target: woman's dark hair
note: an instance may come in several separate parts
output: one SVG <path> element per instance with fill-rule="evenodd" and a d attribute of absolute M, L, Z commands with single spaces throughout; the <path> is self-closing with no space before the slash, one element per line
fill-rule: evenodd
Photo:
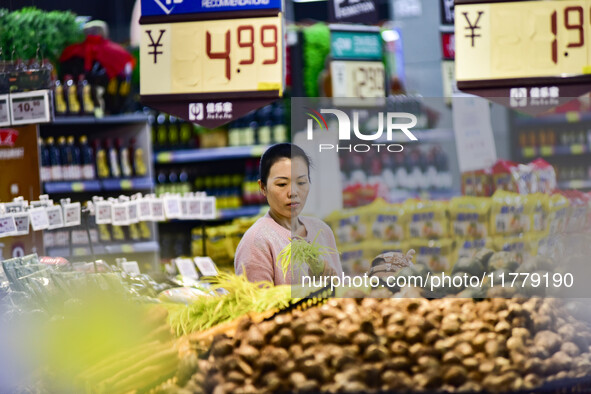
<path fill-rule="evenodd" d="M 281 159 L 286 158 L 291 159 L 298 156 L 304 160 L 308 168 L 308 174 L 311 164 L 310 159 L 304 151 L 297 145 L 289 143 L 280 143 L 271 146 L 264 152 L 260 160 L 259 173 L 262 184 L 266 186 L 270 171 L 273 164 Z"/>

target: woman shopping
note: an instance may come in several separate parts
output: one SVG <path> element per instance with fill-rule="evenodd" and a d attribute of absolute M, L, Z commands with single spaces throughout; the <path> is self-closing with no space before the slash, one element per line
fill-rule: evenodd
<path fill-rule="evenodd" d="M 311 217 L 300 216 L 305 204 L 310 188 L 310 160 L 304 151 L 297 146 L 289 143 L 272 145 L 261 157 L 259 185 L 262 193 L 266 196 L 270 208 L 267 214 L 258 220 L 244 235 L 237 248 L 235 259 L 235 272 L 239 275 L 244 273 L 251 282 L 270 281 L 276 285 L 290 284 L 294 281 L 299 282 L 303 274 L 307 276 L 308 272 L 290 266 L 285 274 L 278 262 L 279 255 L 294 236 L 310 242 L 315 242 L 335 252 L 323 255 L 324 265 L 322 276 L 341 275 L 342 269 L 336 247 L 335 237 L 329 226 L 319 219 Z"/>

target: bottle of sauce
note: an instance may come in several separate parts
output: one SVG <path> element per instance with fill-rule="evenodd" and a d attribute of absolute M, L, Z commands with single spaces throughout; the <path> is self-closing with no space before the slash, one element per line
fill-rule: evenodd
<path fill-rule="evenodd" d="M 121 173 L 123 177 L 132 177 L 133 173 L 132 167 L 130 161 L 130 156 L 129 151 L 127 147 L 123 146 L 121 137 L 115 140 L 116 147 L 118 154 L 120 162 L 120 167 Z"/>
<path fill-rule="evenodd" d="M 70 175 L 72 180 L 78 180 L 82 179 L 82 168 L 81 161 L 80 152 L 79 148 L 75 144 L 75 140 L 73 136 L 69 136 L 67 139 L 67 148 L 68 160 L 70 167 Z"/>
<path fill-rule="evenodd" d="M 81 104 L 82 114 L 89 116 L 94 116 L 95 108 L 94 102 L 92 96 L 92 90 L 90 85 L 86 79 L 84 74 L 80 74 L 78 82 L 78 97 Z"/>
<path fill-rule="evenodd" d="M 110 138 L 105 139 L 105 149 L 107 153 L 108 163 L 110 169 L 110 173 L 112 178 L 121 178 L 121 170 L 119 164 L 119 156 L 116 148 L 114 147 Z"/>
<path fill-rule="evenodd" d="M 96 173 L 99 178 L 103 179 L 108 178 L 110 174 L 106 150 L 100 145 L 100 140 L 96 139 L 98 140 L 94 140 L 94 147 L 96 163 Z"/>
<path fill-rule="evenodd" d="M 82 167 L 82 179 L 89 180 L 94 179 L 96 174 L 95 170 L 93 153 L 93 149 L 89 146 L 88 141 L 86 135 L 82 135 L 79 140 L 80 152 L 80 159 Z"/>
<path fill-rule="evenodd" d="M 65 90 L 68 107 L 68 114 L 74 116 L 80 115 L 81 111 L 81 106 L 78 97 L 78 90 L 76 84 L 75 84 L 71 75 L 65 75 Z"/>

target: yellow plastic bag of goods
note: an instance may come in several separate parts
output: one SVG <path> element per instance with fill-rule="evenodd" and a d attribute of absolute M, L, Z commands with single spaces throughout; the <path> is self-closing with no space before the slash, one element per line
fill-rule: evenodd
<path fill-rule="evenodd" d="M 408 200 L 404 203 L 404 207 L 408 213 L 408 235 L 409 239 L 415 238 L 428 239 L 435 239 L 444 238 L 449 236 L 449 222 L 447 215 L 448 203 L 440 201 L 430 201 Z"/>
<path fill-rule="evenodd" d="M 548 234 L 554 234 L 563 233 L 565 229 L 569 208 L 570 203 L 566 197 L 559 194 L 553 194 L 549 199 L 549 210 L 547 230 Z"/>
<path fill-rule="evenodd" d="M 521 263 L 528 258 L 532 256 L 531 249 L 530 238 L 525 236 L 496 236 L 493 241 L 494 250 L 499 251 L 503 251 L 512 252 L 516 254 L 518 263 L 522 264 Z"/>
<path fill-rule="evenodd" d="M 518 194 L 501 190 L 497 190 L 492 197 L 491 213 L 490 218 L 490 231 L 491 235 L 515 235 L 523 232 L 528 222 L 527 218 L 524 214 L 524 197 Z"/>
<path fill-rule="evenodd" d="M 549 212 L 549 196 L 541 193 L 536 193 L 523 196 L 524 202 L 524 218 L 525 222 L 524 227 L 524 232 L 544 232 L 547 227 L 547 219 Z"/>
<path fill-rule="evenodd" d="M 362 275 L 366 273 L 370 270 L 371 262 L 374 256 L 372 255 L 375 249 L 372 247 L 371 243 L 364 242 L 353 244 L 346 244 L 339 247 L 340 257 L 341 264 L 345 275 L 354 276 Z"/>
<path fill-rule="evenodd" d="M 366 239 L 366 221 L 362 208 L 355 209 L 339 211 L 335 211 L 325 218 L 325 222 L 330 226 L 334 234 L 338 246 L 357 242 L 361 242 Z"/>
<path fill-rule="evenodd" d="M 206 228 L 206 250 L 207 256 L 211 257 L 219 266 L 228 266 L 232 264 L 235 251 L 235 247 L 233 243 L 232 238 L 228 236 L 228 231 L 227 226 L 222 226 L 218 227 Z"/>
<path fill-rule="evenodd" d="M 457 237 L 469 239 L 483 239 L 487 237 L 489 232 L 489 221 L 492 198 L 484 197 L 477 197 L 465 196 L 463 197 L 455 197 L 451 199 L 449 203 L 450 220 L 453 235 Z"/>
<path fill-rule="evenodd" d="M 480 249 L 487 248 L 491 248 L 493 243 L 491 237 L 475 239 L 458 238 L 456 239 L 455 248 L 455 261 L 456 261 L 462 258 L 470 258 L 474 256 Z"/>
<path fill-rule="evenodd" d="M 402 204 L 390 204 L 382 199 L 377 199 L 366 207 L 363 212 L 363 216 L 367 219 L 367 223 L 366 227 L 368 231 L 367 239 L 371 239 L 378 240 L 382 242 L 398 242 L 405 239 L 405 231 L 407 220 L 407 216 Z"/>
<path fill-rule="evenodd" d="M 409 242 L 409 247 L 415 250 L 414 262 L 417 264 L 422 264 L 429 268 L 433 273 L 444 272 L 450 272 L 454 262 L 453 257 L 454 257 L 453 248 L 454 242 L 450 239 L 429 240 L 423 239 L 411 239 Z"/>

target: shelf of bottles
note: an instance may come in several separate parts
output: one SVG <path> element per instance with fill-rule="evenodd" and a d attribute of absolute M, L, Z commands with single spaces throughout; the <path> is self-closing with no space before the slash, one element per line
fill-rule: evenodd
<path fill-rule="evenodd" d="M 111 191 L 144 190 L 153 189 L 154 181 L 149 175 L 143 150 L 137 147 L 135 138 L 131 138 L 127 141 L 120 137 L 113 139 L 94 139 L 90 144 L 86 135 L 81 135 L 76 143 L 74 136 L 49 137 L 45 140 L 40 140 L 41 154 L 41 178 L 46 193 L 61 193 Z"/>
<path fill-rule="evenodd" d="M 533 117 L 521 114 L 515 118 L 514 124 L 517 126 L 547 126 L 551 124 L 560 124 L 569 123 L 586 122 L 591 121 L 591 112 L 587 112 L 569 111 L 571 112 L 559 113 L 537 117 Z"/>
<path fill-rule="evenodd" d="M 589 159 L 591 155 L 591 116 L 574 112 L 569 116 L 574 118 L 576 113 L 580 121 L 574 122 L 566 122 L 564 113 L 561 115 L 563 124 L 549 124 L 537 123 L 517 128 L 517 140 L 518 148 L 516 149 L 517 161 L 522 162 L 539 157 L 543 157 L 551 163 L 556 171 L 559 187 L 567 189 L 582 189 L 591 188 L 591 163 Z M 523 122 L 518 122 L 518 117 L 515 124 L 519 126 L 524 126 Z M 552 115 L 551 119 L 557 118 L 559 115 Z"/>

